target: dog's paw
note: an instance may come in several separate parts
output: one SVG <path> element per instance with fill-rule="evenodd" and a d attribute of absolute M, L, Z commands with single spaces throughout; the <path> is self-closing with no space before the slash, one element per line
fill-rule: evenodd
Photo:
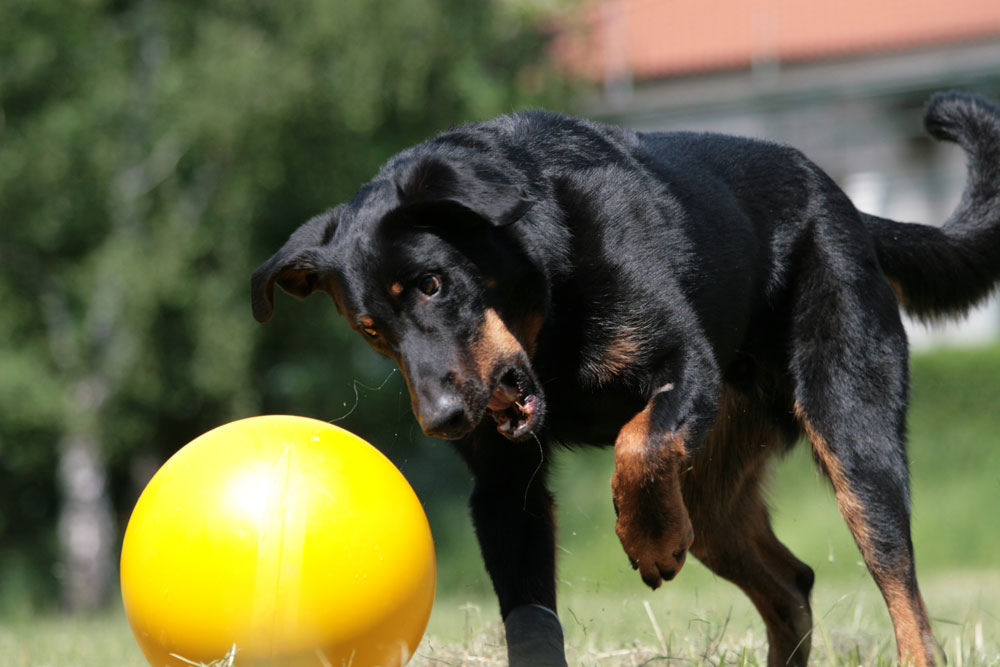
<path fill-rule="evenodd" d="M 662 477 L 634 480 L 624 471 L 617 469 L 611 481 L 617 521 L 615 529 L 633 569 L 638 570 L 644 582 L 654 590 L 665 580 L 670 581 L 681 571 L 694 538 L 694 531 L 680 493 L 680 486 L 675 474 L 668 472 Z"/>
<path fill-rule="evenodd" d="M 670 581 L 679 573 L 685 562 L 688 551 L 694 539 L 693 531 L 690 526 L 679 534 L 655 534 L 635 527 L 635 523 L 619 519 L 616 525 L 616 532 L 633 568 L 638 570 L 644 582 L 653 589 L 658 588 L 663 581 Z"/>

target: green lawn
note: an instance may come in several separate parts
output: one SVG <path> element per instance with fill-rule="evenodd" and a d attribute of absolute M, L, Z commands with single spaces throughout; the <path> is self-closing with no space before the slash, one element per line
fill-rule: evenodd
<path fill-rule="evenodd" d="M 569 662 L 574 665 L 667 664 L 672 661 L 701 665 L 766 664 L 766 640 L 763 625 L 745 597 L 726 582 L 715 581 L 701 565 L 692 564 L 685 583 L 675 582 L 654 593 L 623 581 L 619 589 L 608 582 L 564 585 L 560 608 L 566 633 Z M 813 639 L 812 664 L 834 666 L 892 664 L 896 657 L 891 625 L 880 596 L 866 576 L 818 583 L 813 598 L 816 626 Z M 945 649 L 951 665 L 1000 665 L 1000 572 L 954 572 L 925 577 L 923 584 L 936 635 Z M 427 635 L 412 665 L 456 664 L 503 664 L 502 630 L 496 618 L 495 602 L 475 604 L 455 598 L 438 599 Z"/>
<path fill-rule="evenodd" d="M 944 351 L 914 358 L 910 448 L 914 508 L 913 531 L 919 577 L 937 636 L 954 666 L 1000 665 L 1000 384 L 1000 346 L 982 350 Z M 763 627 L 746 598 L 730 584 L 717 580 L 692 558 L 677 580 L 651 593 L 629 567 L 614 533 L 609 487 L 611 452 L 577 452 L 560 455 L 556 484 L 560 505 L 560 611 L 566 631 L 571 665 L 705 664 L 716 665 L 765 664 L 766 652 Z M 862 564 L 825 481 L 814 470 L 807 447 L 801 447 L 777 466 L 771 487 L 776 533 L 817 572 L 814 608 L 813 664 L 844 666 L 892 664 L 895 650 L 888 616 L 880 597 Z M 502 634 L 496 607 L 463 506 L 455 505 L 443 520 L 454 524 L 448 552 L 439 554 L 440 586 L 428 633 L 411 665 L 504 665 Z M 144 666 L 120 612 L 90 619 L 43 618 L 0 621 L 0 667 Z"/>
<path fill-rule="evenodd" d="M 613 588 L 614 581 L 564 583 L 561 607 L 570 664 L 603 666 L 679 663 L 693 665 L 757 665 L 766 663 L 766 643 L 762 623 L 742 595 L 724 582 L 714 581 L 704 568 L 692 563 L 685 572 L 685 578 L 654 593 L 624 581 L 632 578 L 616 572 L 612 578 L 623 580 L 620 589 Z M 120 612 L 86 619 L 50 617 L 0 624 L 0 667 L 143 667 L 145 663 Z M 893 664 L 895 652 L 891 627 L 880 596 L 865 576 L 818 583 L 813 602 L 816 617 L 811 664 L 844 667 Z M 950 666 L 1000 666 L 1000 571 L 939 573 L 924 578 L 924 592 L 932 614 L 936 634 L 947 652 Z M 502 631 L 492 599 L 471 600 L 444 595 L 437 600 L 428 631 L 411 664 L 420 667 L 448 665 L 505 665 Z"/>

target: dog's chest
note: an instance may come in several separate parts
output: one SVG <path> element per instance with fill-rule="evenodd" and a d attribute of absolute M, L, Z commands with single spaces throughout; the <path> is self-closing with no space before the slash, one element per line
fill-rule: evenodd
<path fill-rule="evenodd" d="M 585 390 L 578 388 L 561 392 L 557 386 L 551 388 L 548 398 L 547 430 L 558 440 L 569 443 L 602 446 L 613 445 L 621 427 L 643 407 L 643 398 L 637 393 L 620 389 L 607 389 Z"/>

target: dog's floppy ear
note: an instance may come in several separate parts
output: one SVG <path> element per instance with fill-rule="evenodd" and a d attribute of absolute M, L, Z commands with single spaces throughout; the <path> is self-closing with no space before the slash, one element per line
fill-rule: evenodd
<path fill-rule="evenodd" d="M 420 158 L 396 178 L 397 194 L 403 208 L 440 203 L 457 205 L 472 212 L 494 226 L 508 225 L 520 219 L 535 204 L 521 188 L 485 174 L 477 173 L 474 167 L 446 160 L 438 156 Z"/>
<path fill-rule="evenodd" d="M 308 220 L 299 227 L 277 253 L 255 270 L 251 278 L 251 300 L 254 318 L 261 323 L 270 319 L 273 311 L 274 285 L 278 285 L 287 292 L 300 298 L 308 296 L 317 286 L 324 263 L 321 248 L 329 243 L 337 226 L 341 206 Z"/>

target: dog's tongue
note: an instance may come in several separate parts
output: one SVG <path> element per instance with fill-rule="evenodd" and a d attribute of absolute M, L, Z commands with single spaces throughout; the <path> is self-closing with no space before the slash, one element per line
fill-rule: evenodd
<path fill-rule="evenodd" d="M 496 422 L 498 431 L 507 437 L 513 439 L 519 439 L 532 431 L 540 401 L 537 395 L 524 393 L 515 372 L 509 372 L 499 382 L 490 397 L 486 409 Z"/>
<path fill-rule="evenodd" d="M 500 433 L 510 438 L 519 438 L 531 432 L 539 401 L 538 397 L 534 395 L 529 395 L 521 402 L 516 401 L 505 410 L 498 410 L 491 413 L 497 423 L 497 428 Z"/>

